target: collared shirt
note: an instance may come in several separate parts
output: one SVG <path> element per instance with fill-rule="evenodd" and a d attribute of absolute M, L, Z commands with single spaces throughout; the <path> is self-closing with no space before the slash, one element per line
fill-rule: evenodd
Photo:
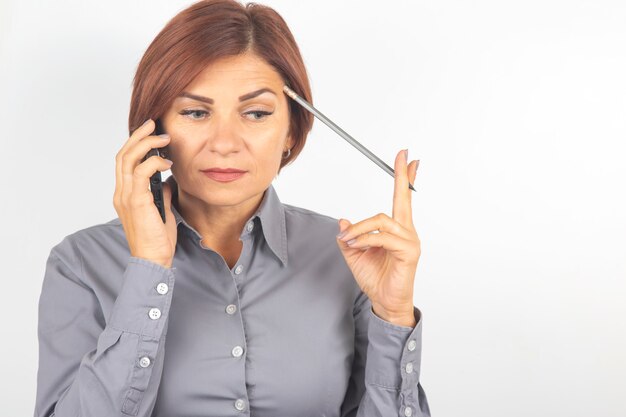
<path fill-rule="evenodd" d="M 246 416 L 263 417 L 430 416 L 427 400 L 419 380 L 421 353 L 421 312 L 414 306 L 415 328 L 388 323 L 374 313 L 369 299 L 360 289 L 337 245 L 338 219 L 281 202 L 272 184 L 267 188 L 256 213 L 247 220 L 239 237 L 244 246 L 236 264 L 231 269 L 219 253 L 201 243 L 202 237 L 177 211 L 177 183 L 172 175 L 166 180 L 173 188 L 172 210 L 178 227 L 177 244 L 171 269 L 146 259 L 131 256 L 120 218 L 71 233 L 52 248 L 45 269 L 38 311 L 39 357 L 35 417 L 87 417 L 134 416 L 139 417 Z"/>

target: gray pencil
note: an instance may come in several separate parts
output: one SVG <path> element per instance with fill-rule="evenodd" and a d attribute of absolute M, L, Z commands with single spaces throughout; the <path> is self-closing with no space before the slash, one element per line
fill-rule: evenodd
<path fill-rule="evenodd" d="M 383 161 L 343 130 L 314 107 L 304 99 L 287 86 L 285 85 L 283 89 L 286 94 L 297 102 L 323 122 L 357 149 L 380 167 L 386 172 L 395 178 L 395 171 Z M 409 188 L 414 191 L 416 191 L 413 186 L 409 182 Z"/>

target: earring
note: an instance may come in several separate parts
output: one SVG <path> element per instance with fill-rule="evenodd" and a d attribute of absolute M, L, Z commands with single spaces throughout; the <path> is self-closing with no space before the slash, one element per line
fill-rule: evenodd
<path fill-rule="evenodd" d="M 283 154 L 283 159 L 285 159 L 289 158 L 289 157 L 291 153 L 291 149 L 289 148 L 288 147 L 287 154 L 285 157 Z"/>

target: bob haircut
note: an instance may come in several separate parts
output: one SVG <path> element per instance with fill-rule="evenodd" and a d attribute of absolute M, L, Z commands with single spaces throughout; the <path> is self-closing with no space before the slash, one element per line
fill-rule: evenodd
<path fill-rule="evenodd" d="M 184 9 L 171 19 L 150 44 L 139 63 L 134 77 L 129 116 L 129 135 L 149 118 L 157 121 L 167 111 L 175 99 L 194 78 L 212 62 L 221 58 L 251 52 L 263 59 L 278 72 L 287 86 L 312 104 L 312 99 L 308 75 L 297 44 L 284 19 L 273 8 L 255 3 L 242 4 L 234 0 L 201 0 Z M 289 131 L 294 141 L 289 158 L 282 158 L 278 172 L 296 158 L 303 148 L 313 123 L 313 115 L 288 98 L 290 120 Z"/>

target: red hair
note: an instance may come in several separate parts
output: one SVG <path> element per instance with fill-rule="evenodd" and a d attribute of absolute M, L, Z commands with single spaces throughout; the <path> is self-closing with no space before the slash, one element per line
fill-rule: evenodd
<path fill-rule="evenodd" d="M 194 78 L 212 62 L 221 58 L 251 52 L 263 59 L 279 73 L 287 85 L 306 100 L 312 103 L 309 79 L 298 46 L 284 19 L 273 8 L 255 3 L 241 4 L 234 0 L 201 0 L 183 10 L 170 20 L 150 44 L 139 63 L 134 77 L 129 116 L 129 136 L 148 118 L 155 120 L 164 115 L 174 100 Z M 289 131 L 294 141 L 289 158 L 283 158 L 278 172 L 301 152 L 313 123 L 313 116 L 292 99 L 288 98 L 290 117 Z"/>

